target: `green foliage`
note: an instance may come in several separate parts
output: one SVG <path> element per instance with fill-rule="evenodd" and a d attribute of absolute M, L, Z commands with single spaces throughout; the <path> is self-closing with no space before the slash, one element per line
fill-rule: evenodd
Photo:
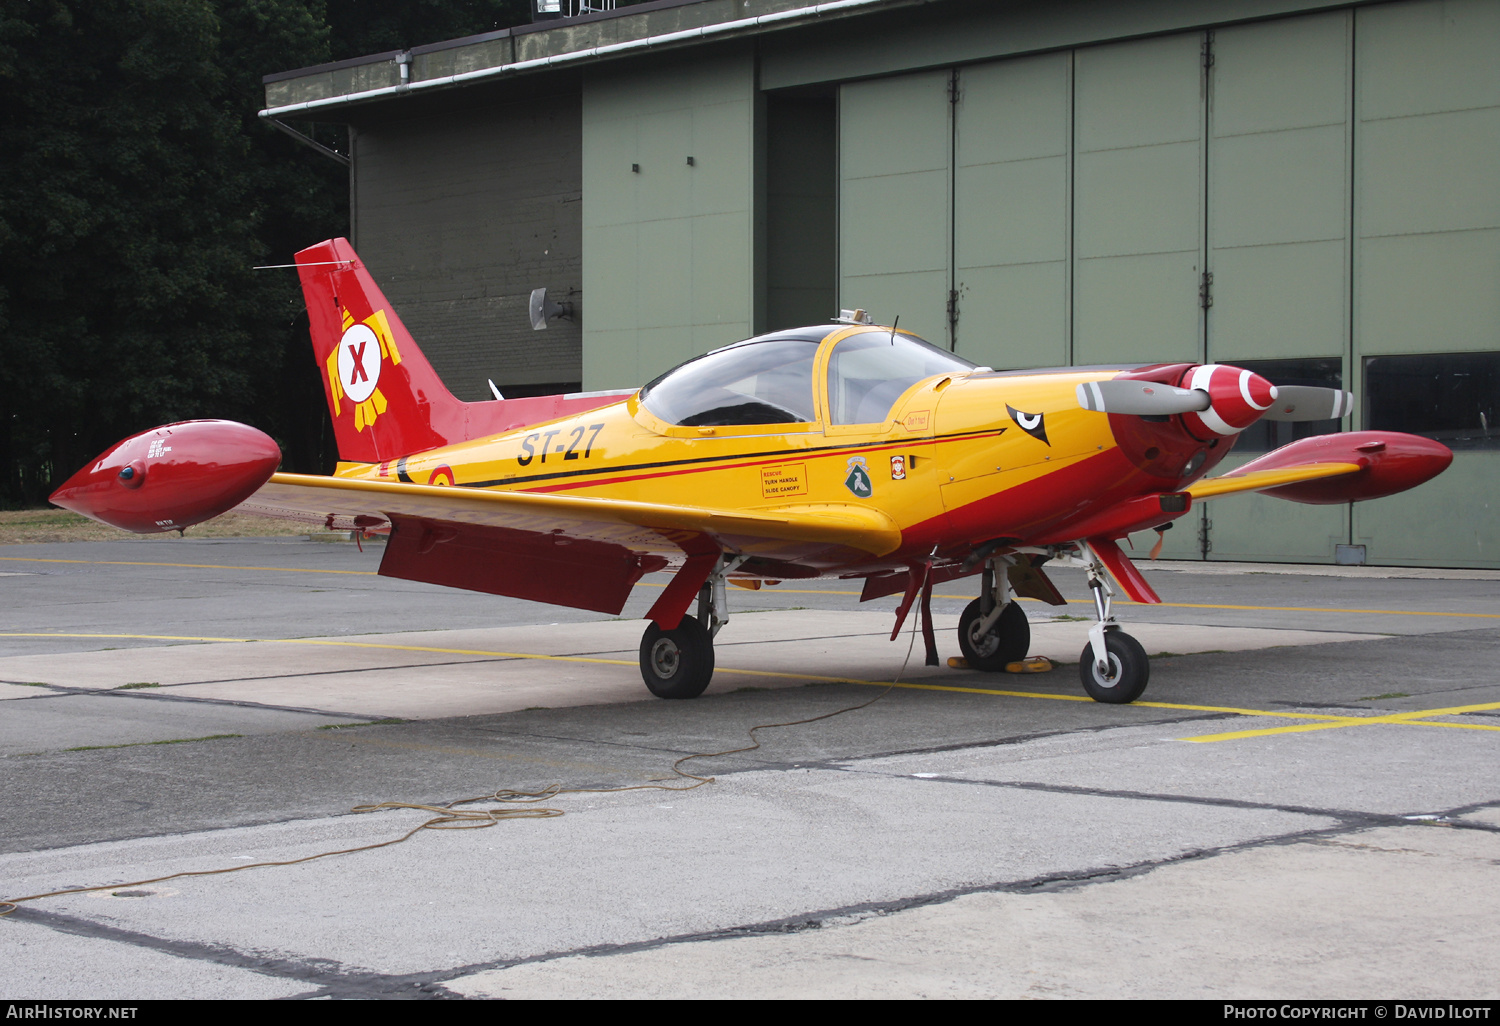
<path fill-rule="evenodd" d="M 286 470 L 326 471 L 332 458 L 321 386 L 310 356 L 300 288 L 290 271 L 251 271 L 253 265 L 290 262 L 294 251 L 331 236 L 348 234 L 347 171 L 260 122 L 263 74 L 481 32 L 528 19 L 528 0 L 0 0 L 0 309 L 0 505 L 34 505 L 88 459 L 130 433 L 175 420 L 206 416 L 235 418 L 269 431 L 283 446 Z M 318 137 L 343 146 L 343 128 L 324 125 Z"/>

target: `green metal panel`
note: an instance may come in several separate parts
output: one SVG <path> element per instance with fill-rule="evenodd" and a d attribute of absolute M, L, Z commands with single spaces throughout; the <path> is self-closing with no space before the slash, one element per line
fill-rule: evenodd
<path fill-rule="evenodd" d="M 1350 505 L 1309 505 L 1253 493 L 1243 493 L 1219 497 L 1205 504 L 1209 525 L 1210 560 L 1327 563 L 1334 562 L 1335 545 L 1348 542 Z M 1220 475 L 1246 463 L 1253 455 L 1228 457 L 1213 473 Z"/>
<path fill-rule="evenodd" d="M 1079 50 L 1074 57 L 1074 187 L 1073 362 L 1083 364 L 1120 361 L 1191 360 L 1201 356 L 1201 321 L 1197 300 L 1202 263 L 1203 129 L 1201 34 L 1194 33 Z"/>
<path fill-rule="evenodd" d="M 1490 0 L 1453 0 L 1376 6 L 1356 11 L 1358 70 L 1355 219 L 1358 230 L 1355 293 L 1356 355 L 1500 349 L 1500 184 L 1500 5 Z"/>
<path fill-rule="evenodd" d="M 585 78 L 583 106 L 583 378 L 586 389 L 638 385 L 680 361 L 750 334 L 753 316 L 754 98 L 753 60 L 747 48 L 735 47 L 592 73 Z"/>
<path fill-rule="evenodd" d="M 938 344 L 948 344 L 947 303 L 951 280 L 951 126 L 947 71 L 843 85 L 839 95 L 839 305 L 869 309 L 877 319 L 888 322 L 900 315 L 901 325 Z"/>
<path fill-rule="evenodd" d="M 1367 561 L 1371 564 L 1468 567 L 1500 567 L 1500 452 L 1459 452 L 1447 472 L 1414 490 L 1387 498 L 1354 504 L 1354 543 L 1367 545 Z"/>
<path fill-rule="evenodd" d="M 1340 12 L 1217 30 L 1212 45 L 1208 157 L 1208 269 L 1213 273 L 1212 304 L 1206 314 L 1207 354 L 1214 361 L 1346 355 L 1349 340 L 1348 307 L 1350 13 Z M 1260 495 L 1234 495 L 1208 504 L 1210 559 L 1333 562 L 1336 544 L 1349 540 L 1349 506 L 1311 506 Z M 1247 461 L 1250 457 L 1233 457 L 1221 465 L 1220 474 Z"/>
<path fill-rule="evenodd" d="M 1500 349 L 1500 231 L 1494 229 L 1463 232 L 1401 235 L 1360 239 L 1357 319 L 1359 356 Z"/>
<path fill-rule="evenodd" d="M 1500 5 L 1491 0 L 1428 0 L 1424 2 L 1377 5 L 1357 10 L 1359 50 L 1359 110 L 1363 121 L 1500 105 Z"/>
<path fill-rule="evenodd" d="M 1491 0 L 1448 0 L 1372 6 L 1355 10 L 1356 66 L 1354 344 L 1353 387 L 1360 397 L 1362 362 L 1367 355 L 1500 349 L 1500 129 L 1500 5 Z M 1500 453 L 1459 452 L 1446 474 L 1408 493 L 1354 506 L 1353 541 L 1366 544 L 1370 563 L 1500 567 Z"/>
<path fill-rule="evenodd" d="M 823 27 L 791 32 L 768 33 L 762 36 L 762 88 L 775 89 L 1059 50 L 1063 48 L 1184 31 L 1210 24 L 1254 20 L 1343 6 L 1348 0 L 1136 0 L 1102 3 L 1097 0 L 1049 0 L 1045 3 L 1003 3 L 996 0 L 973 0 L 967 3 L 923 3 L 909 16 L 829 18 Z M 745 13 L 760 13 L 754 0 L 745 0 Z"/>
<path fill-rule="evenodd" d="M 1069 301 L 1069 147 L 1071 54 L 1061 53 L 962 69 L 956 118 L 955 231 L 956 283 L 961 308 L 956 351 L 976 362 L 1004 369 L 1068 364 Z"/>

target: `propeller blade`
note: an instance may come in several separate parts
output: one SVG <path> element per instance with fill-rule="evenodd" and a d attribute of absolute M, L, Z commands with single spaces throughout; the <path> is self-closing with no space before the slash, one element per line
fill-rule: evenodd
<path fill-rule="evenodd" d="M 1166 416 L 1207 410 L 1211 402 L 1210 394 L 1201 390 L 1191 390 L 1148 381 L 1114 379 L 1082 383 L 1076 389 L 1077 401 L 1082 408 L 1098 412 L 1145 416 Z"/>
<path fill-rule="evenodd" d="M 1352 393 L 1344 390 L 1325 387 L 1278 385 L 1276 401 L 1261 417 L 1269 421 L 1294 422 L 1316 421 L 1341 418 L 1350 412 L 1353 398 Z"/>

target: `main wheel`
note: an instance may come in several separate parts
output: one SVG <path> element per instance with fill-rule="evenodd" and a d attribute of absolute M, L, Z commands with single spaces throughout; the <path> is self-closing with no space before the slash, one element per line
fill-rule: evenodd
<path fill-rule="evenodd" d="M 1149 660 L 1144 649 L 1136 639 L 1117 630 L 1106 631 L 1105 639 L 1110 669 L 1107 674 L 1101 673 L 1096 665 L 1092 644 L 1086 645 L 1080 656 L 1080 674 L 1084 689 L 1090 697 L 1099 702 L 1113 704 L 1126 704 L 1134 701 L 1146 688 L 1149 678 Z"/>
<path fill-rule="evenodd" d="M 983 634 L 977 634 L 977 628 L 982 619 L 980 599 L 975 599 L 965 608 L 960 618 L 958 636 L 960 648 L 970 667 L 989 672 L 1000 672 L 1009 663 L 1024 659 L 1028 652 L 1030 641 L 1029 623 L 1022 608 L 1014 601 L 1007 604 L 990 630 Z"/>
<path fill-rule="evenodd" d="M 714 669 L 714 655 L 712 635 L 697 619 L 685 615 L 676 629 L 664 630 L 653 621 L 646 629 L 639 650 L 640 667 L 645 684 L 654 696 L 669 699 L 688 699 L 700 696 L 709 683 Z"/>

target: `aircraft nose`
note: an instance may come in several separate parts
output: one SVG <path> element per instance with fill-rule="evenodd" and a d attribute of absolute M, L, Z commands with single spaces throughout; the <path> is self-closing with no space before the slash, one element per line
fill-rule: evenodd
<path fill-rule="evenodd" d="M 1210 407 L 1200 412 L 1183 414 L 1184 420 L 1193 428 L 1200 427 L 1217 435 L 1234 435 L 1246 429 L 1270 409 L 1278 394 L 1276 387 L 1263 377 L 1249 370 L 1228 365 L 1209 364 L 1193 368 L 1184 375 L 1182 387 L 1205 392 L 1210 396 Z"/>

